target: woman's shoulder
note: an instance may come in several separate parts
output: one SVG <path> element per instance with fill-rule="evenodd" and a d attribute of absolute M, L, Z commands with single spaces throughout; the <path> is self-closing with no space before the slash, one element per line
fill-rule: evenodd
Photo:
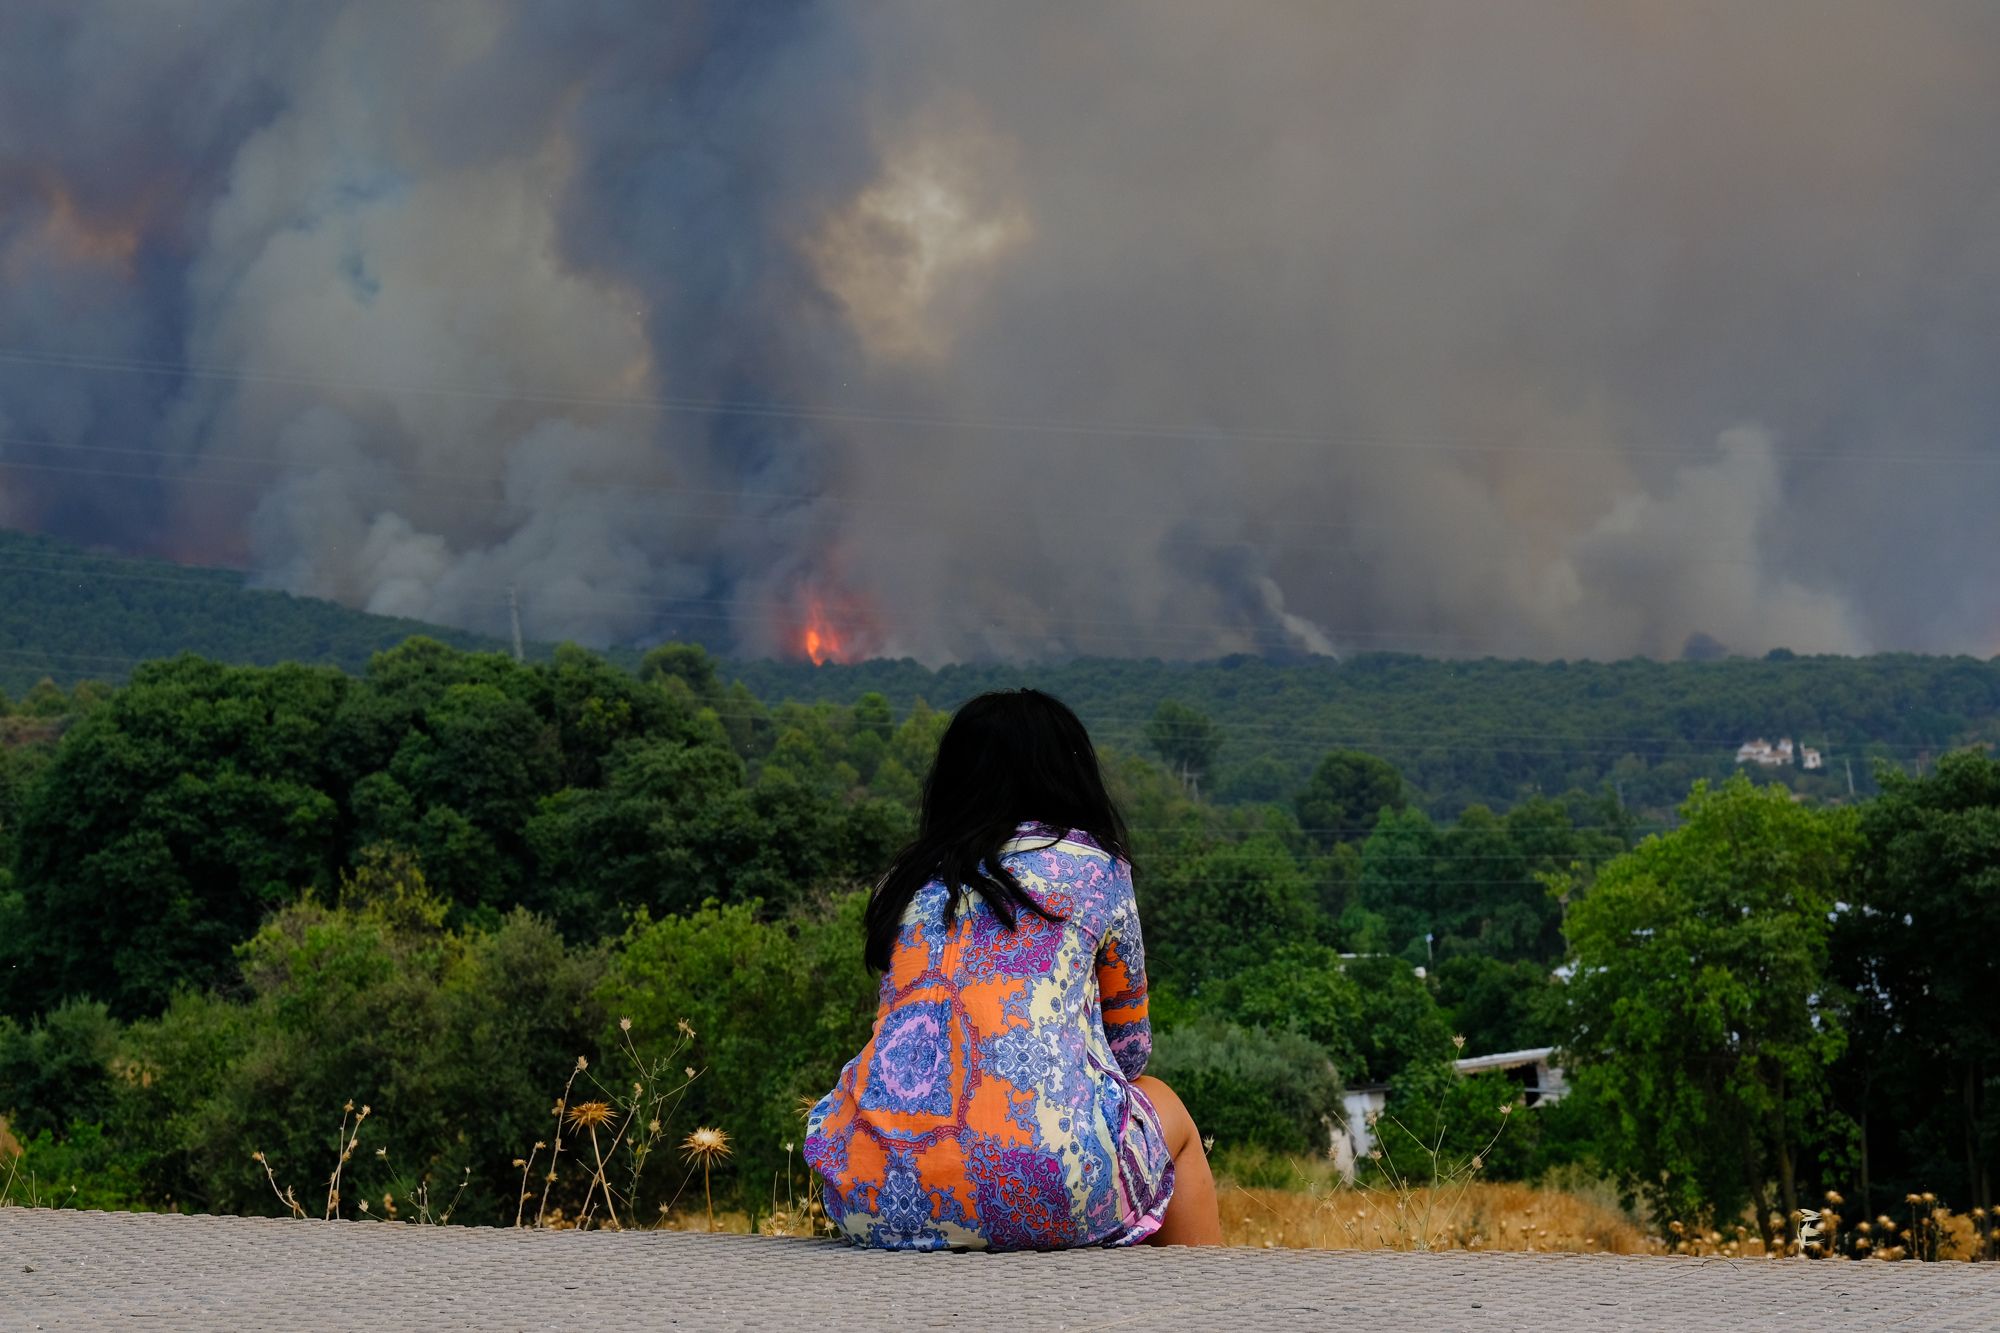
<path fill-rule="evenodd" d="M 1009 867 L 1031 893 L 1056 894 L 1067 901 L 1066 911 L 1078 911 L 1081 924 L 1093 934 L 1101 932 L 1103 920 L 1132 898 L 1130 868 L 1084 831 L 1025 823 L 1002 849 Z"/>
<path fill-rule="evenodd" d="M 1094 837 L 1084 830 L 1063 828 L 1030 820 L 1018 826 L 1012 838 L 1002 846 L 1002 854 L 1010 856 L 1028 853 L 1047 853 L 1075 857 L 1109 866 L 1122 867 L 1122 863 L 1101 847 Z"/>

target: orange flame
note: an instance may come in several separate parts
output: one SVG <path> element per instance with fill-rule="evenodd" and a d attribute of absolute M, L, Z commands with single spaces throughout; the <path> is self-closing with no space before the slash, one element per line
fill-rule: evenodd
<path fill-rule="evenodd" d="M 817 666 L 840 661 L 844 654 L 840 633 L 827 617 L 822 603 L 816 598 L 809 603 L 809 614 L 802 635 L 802 648 L 808 658 Z"/>

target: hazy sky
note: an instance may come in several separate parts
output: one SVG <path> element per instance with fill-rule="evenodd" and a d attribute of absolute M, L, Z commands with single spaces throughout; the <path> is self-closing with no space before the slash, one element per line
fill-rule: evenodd
<path fill-rule="evenodd" d="M 961 657 L 1396 649 L 1529 656 L 1677 655 L 1698 634 L 1739 651 L 2000 650 L 2000 5 L 1981 0 L 1276 2 L 690 3 L 509 0 L 15 0 L 0 9 L 0 522 L 124 551 L 251 568 L 262 582 L 367 608 L 501 632 L 514 587 L 528 634 L 603 643 L 688 634 L 745 654 L 798 652 L 814 604 L 843 651 Z"/>

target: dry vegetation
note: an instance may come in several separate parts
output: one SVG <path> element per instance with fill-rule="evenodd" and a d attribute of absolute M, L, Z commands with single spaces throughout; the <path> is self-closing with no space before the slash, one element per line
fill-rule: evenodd
<path fill-rule="evenodd" d="M 1218 1183 L 1225 1237 L 1228 1244 L 1277 1248 L 1443 1250 L 1684 1255 L 1732 1258 L 1789 1257 L 1891 1260 L 1993 1260 L 2000 1255 L 2000 1230 L 1983 1210 L 1956 1214 L 1931 1195 L 1912 1194 L 1890 1211 L 1871 1218 L 1843 1218 L 1844 1198 L 1830 1192 L 1821 1209 L 1768 1218 L 1769 1245 L 1752 1218 L 1726 1229 L 1704 1231 L 1676 1222 L 1665 1239 L 1652 1234 L 1622 1206 L 1610 1185 L 1582 1177 L 1536 1185 L 1447 1177 L 1436 1185 L 1342 1185 L 1326 1163 L 1287 1161 L 1252 1153 L 1219 1162 Z"/>
<path fill-rule="evenodd" d="M 1450 1249 L 1638 1253 L 1659 1251 L 1615 1204 L 1574 1192 L 1513 1183 L 1476 1182 L 1463 1187 L 1420 1188 L 1405 1194 L 1359 1189 L 1308 1191 L 1224 1185 L 1220 1192 L 1225 1236 L 1229 1244 L 1287 1248 L 1344 1249 Z"/>

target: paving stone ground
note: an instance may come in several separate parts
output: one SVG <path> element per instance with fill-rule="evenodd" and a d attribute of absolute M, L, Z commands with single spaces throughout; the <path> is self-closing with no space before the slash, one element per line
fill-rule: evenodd
<path fill-rule="evenodd" d="M 0 1329 L 468 1328 L 897 1329 L 1412 1329 L 1577 1330 L 1659 1328 L 1992 1330 L 2000 1327 L 2000 1265 L 1738 1261 L 1618 1256 L 1152 1249 L 1008 1255 L 863 1253 L 820 1240 L 652 1232 L 586 1233 L 38 1210 L 0 1207 Z"/>

